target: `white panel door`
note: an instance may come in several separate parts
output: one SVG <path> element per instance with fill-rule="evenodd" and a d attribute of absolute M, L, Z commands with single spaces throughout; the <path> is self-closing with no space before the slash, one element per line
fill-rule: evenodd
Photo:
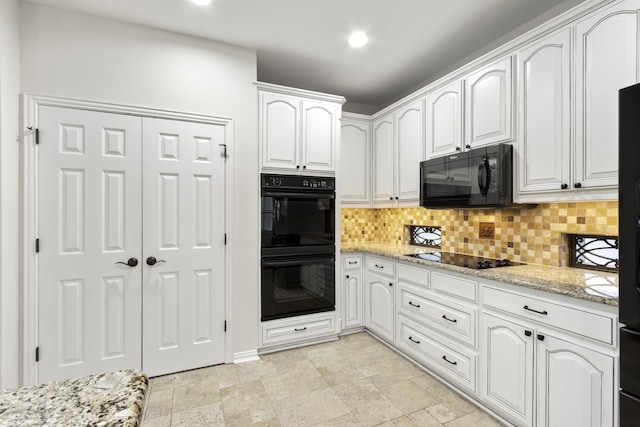
<path fill-rule="evenodd" d="M 224 126 L 209 125 L 169 120 L 144 118 L 143 122 L 144 176 L 143 236 L 144 256 L 140 263 L 144 270 L 143 345 L 143 369 L 150 377 L 224 362 L 224 330 L 225 308 L 224 278 L 225 261 L 224 208 L 225 192 L 224 151 L 220 144 L 226 144 Z M 157 264 L 150 265 L 150 257 L 156 258 Z"/>
<path fill-rule="evenodd" d="M 576 160 L 574 178 L 574 187 L 579 188 L 617 185 L 618 169 L 618 90 L 638 82 L 638 12 L 640 0 L 629 0 L 615 5 L 589 17 L 576 25 L 576 136 Z"/>
<path fill-rule="evenodd" d="M 261 109 L 261 122 L 262 166 L 266 168 L 275 168 L 296 170 L 301 168 L 299 151 L 301 132 L 299 127 L 301 102 L 298 98 L 279 94 L 261 93 Z"/>
<path fill-rule="evenodd" d="M 428 94 L 427 99 L 427 134 L 426 138 L 427 144 L 427 158 L 433 158 L 453 153 L 462 149 L 463 135 L 463 81 L 457 80 Z"/>
<path fill-rule="evenodd" d="M 363 299 L 363 291 L 362 274 L 358 271 L 356 272 L 346 272 L 344 279 L 344 304 L 343 325 L 343 329 L 361 326 L 363 325 L 363 315 L 362 311 Z"/>
<path fill-rule="evenodd" d="M 38 234 L 40 241 L 38 260 L 38 342 L 40 350 L 38 382 L 45 382 L 118 369 L 141 368 L 141 263 L 131 267 L 122 263 L 141 257 L 140 225 L 141 209 L 141 119 L 137 117 L 44 106 L 39 108 L 40 144 L 38 150 Z"/>
<path fill-rule="evenodd" d="M 468 76 L 466 83 L 466 132 L 465 130 L 467 148 L 474 148 L 485 145 L 511 140 L 512 102 L 511 56 L 510 56 L 485 67 Z"/>
<path fill-rule="evenodd" d="M 519 84 L 519 147 L 518 151 L 519 191 L 524 192 L 565 189 L 569 187 L 570 179 L 570 90 L 570 29 L 566 29 L 544 39 L 537 41 L 518 52 L 518 67 L 520 75 Z"/>
<path fill-rule="evenodd" d="M 340 159 L 341 181 L 340 185 L 341 203 L 355 203 L 368 204 L 370 200 L 369 191 L 369 149 L 370 127 L 369 123 L 357 121 L 351 121 L 343 119 L 341 129 L 341 138 L 340 145 L 341 149 Z"/>
<path fill-rule="evenodd" d="M 377 276 L 368 274 L 365 291 L 365 326 L 373 331 L 378 336 L 387 340 L 392 343 L 394 342 L 395 326 L 395 321 L 396 315 L 394 309 L 395 303 L 394 282 L 389 279 L 384 279 Z"/>
<path fill-rule="evenodd" d="M 425 145 L 424 130 L 424 101 L 421 99 L 411 104 L 402 108 L 395 113 L 396 151 L 397 155 L 396 178 L 396 189 L 395 193 L 400 201 L 416 201 L 415 206 L 420 196 L 420 162 L 425 159 L 424 149 Z"/>
<path fill-rule="evenodd" d="M 338 123 L 336 104 L 303 100 L 303 125 L 302 170 L 307 171 L 314 171 L 335 172 L 335 162 L 337 135 L 336 123 Z"/>
<path fill-rule="evenodd" d="M 376 120 L 373 124 L 373 168 L 372 172 L 373 178 L 373 200 L 374 204 L 380 204 L 389 205 L 393 204 L 394 198 L 394 146 L 393 113 Z"/>

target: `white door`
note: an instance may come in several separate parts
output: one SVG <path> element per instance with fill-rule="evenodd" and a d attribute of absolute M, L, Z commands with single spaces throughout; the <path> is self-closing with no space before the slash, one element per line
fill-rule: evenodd
<path fill-rule="evenodd" d="M 260 118 L 262 153 L 262 167 L 267 168 L 274 168 L 295 170 L 301 168 L 300 159 L 300 143 L 301 131 L 299 127 L 301 120 L 300 115 L 301 103 L 299 98 L 284 95 L 265 93 L 260 92 L 260 99 L 261 104 L 260 113 Z"/>
<path fill-rule="evenodd" d="M 224 279 L 225 258 L 224 207 L 225 193 L 224 156 L 225 130 L 223 126 L 158 119 L 143 119 L 144 173 L 143 237 L 144 255 L 140 265 L 144 269 L 143 346 L 143 369 L 150 377 L 224 362 Z M 151 257 L 156 258 L 157 263 L 152 265 Z"/>
<path fill-rule="evenodd" d="M 418 201 L 420 196 L 420 161 L 425 159 L 424 150 L 425 145 L 424 136 L 424 114 L 423 99 L 421 99 L 399 110 L 395 114 L 395 121 L 397 164 L 395 171 L 397 177 L 395 194 L 400 201 Z"/>
<path fill-rule="evenodd" d="M 394 146 L 393 113 L 376 120 L 373 124 L 373 169 L 372 173 L 373 179 L 373 200 L 374 204 L 387 205 L 392 205 L 394 198 Z"/>
<path fill-rule="evenodd" d="M 366 122 L 348 120 L 343 118 L 341 129 L 341 138 L 340 142 L 341 152 L 340 156 L 341 172 L 341 203 L 360 203 L 366 205 L 370 202 L 369 189 L 369 156 L 370 134 L 370 124 Z"/>
<path fill-rule="evenodd" d="M 302 104 L 302 113 L 303 117 L 302 122 L 303 133 L 302 156 L 302 165 L 301 167 L 303 171 L 313 171 L 334 172 L 338 132 L 336 126 L 339 121 L 338 114 L 335 103 L 328 103 L 317 101 L 312 101 L 304 100 Z"/>
<path fill-rule="evenodd" d="M 141 367 L 141 262 L 134 266 L 119 263 L 141 259 L 141 119 L 137 117 L 52 107 L 39 107 L 40 144 L 38 150 L 38 232 L 40 251 L 38 257 L 38 343 L 40 351 L 38 370 L 39 383 L 112 370 Z"/>
<path fill-rule="evenodd" d="M 427 158 L 433 158 L 460 151 L 462 147 L 463 137 L 463 82 L 460 80 L 456 80 L 439 89 L 429 93 L 427 97 Z"/>
<path fill-rule="evenodd" d="M 367 275 L 367 280 L 365 294 L 365 326 L 370 329 L 377 335 L 393 343 L 394 341 L 395 319 L 394 307 L 395 303 L 394 292 L 394 282 L 390 279 L 384 279 L 374 275 Z"/>

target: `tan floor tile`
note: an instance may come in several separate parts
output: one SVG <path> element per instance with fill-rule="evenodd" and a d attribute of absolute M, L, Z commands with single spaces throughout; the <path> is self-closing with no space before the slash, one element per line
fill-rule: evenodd
<path fill-rule="evenodd" d="M 262 379 L 263 385 L 268 396 L 271 400 L 279 400 L 287 398 L 291 396 L 289 388 L 283 383 L 279 375 L 275 375 L 275 376 Z"/>
<path fill-rule="evenodd" d="M 471 413 L 477 411 L 477 407 L 472 404 L 455 392 L 449 389 L 445 385 L 439 384 L 427 391 L 449 408 L 453 412 L 459 416 L 463 416 Z"/>
<path fill-rule="evenodd" d="M 339 397 L 364 426 L 371 426 L 400 417 L 405 414 L 398 408 L 385 396 L 380 391 L 370 380 L 366 378 L 338 386 L 334 388 Z"/>
<path fill-rule="evenodd" d="M 279 352 L 271 353 L 260 356 L 261 360 L 272 363 L 276 368 L 281 366 L 285 366 L 297 361 L 306 360 L 306 357 L 303 352 L 299 349 L 292 349 Z"/>
<path fill-rule="evenodd" d="M 213 366 L 211 367 L 201 368 L 168 375 L 161 376 L 152 378 L 152 387 L 154 391 L 197 383 L 204 381 L 210 381 L 216 378 L 216 374 L 217 366 Z"/>
<path fill-rule="evenodd" d="M 441 403 L 438 404 L 430 407 L 425 410 L 429 413 L 436 419 L 441 423 L 445 423 L 455 419 L 459 416 Z"/>
<path fill-rule="evenodd" d="M 220 393 L 217 380 L 215 378 L 213 381 L 203 382 L 174 388 L 174 398 L 173 411 L 178 412 L 194 408 L 199 406 L 210 405 L 220 401 Z"/>
<path fill-rule="evenodd" d="M 303 359 L 305 360 L 296 361 L 289 364 L 278 367 L 278 371 L 283 382 L 286 385 L 299 383 L 301 381 L 307 381 L 313 378 L 321 377 L 321 375 L 309 359 Z"/>
<path fill-rule="evenodd" d="M 431 375 L 423 373 L 424 374 L 412 378 L 412 381 L 416 383 L 418 385 L 425 390 L 427 390 L 431 388 L 434 388 L 436 385 L 441 384 L 438 380 L 431 376 Z"/>
<path fill-rule="evenodd" d="M 172 414 L 173 398 L 173 389 L 162 389 L 151 393 L 145 411 L 145 418 L 149 419 Z"/>
<path fill-rule="evenodd" d="M 413 364 L 404 359 L 401 359 L 392 363 L 386 362 L 378 363 L 374 365 L 380 375 L 373 376 L 372 381 L 379 387 L 385 386 L 394 383 L 411 379 L 419 376 L 423 374 L 422 370 L 418 368 Z"/>
<path fill-rule="evenodd" d="M 323 422 L 317 424 L 313 427 L 360 427 L 361 425 L 358 419 L 354 415 L 349 413 L 349 414 Z"/>
<path fill-rule="evenodd" d="M 218 380 L 219 388 L 221 389 L 232 386 L 237 385 L 240 383 L 236 365 L 232 364 L 227 365 L 220 365 L 216 367 L 216 373 Z"/>
<path fill-rule="evenodd" d="M 423 427 L 442 427 L 443 425 L 435 418 L 425 410 L 420 410 L 406 416 L 414 422 L 416 426 Z"/>
<path fill-rule="evenodd" d="M 274 406 L 278 419 L 283 427 L 303 427 L 310 426 L 336 418 L 348 414 L 349 410 L 334 391 L 330 390 L 320 390 L 304 396 L 297 396 L 287 399 L 274 402 Z"/>
<path fill-rule="evenodd" d="M 500 427 L 504 425 L 484 413 L 477 411 L 456 419 L 446 424 L 447 427 L 466 427 L 470 426 L 479 427 Z"/>
<path fill-rule="evenodd" d="M 225 388 L 220 391 L 222 403 L 222 407 L 225 417 L 231 417 L 245 411 L 254 406 L 258 406 L 268 403 L 269 399 L 261 381 L 255 381 L 250 383 L 241 384 Z"/>
<path fill-rule="evenodd" d="M 195 427 L 225 427 L 225 422 L 220 403 L 204 406 L 203 406 L 179 412 L 173 413 L 172 423 L 172 427 L 176 426 Z"/>
<path fill-rule="evenodd" d="M 166 415 L 149 419 L 143 419 L 141 423 L 141 427 L 171 427 L 171 414 L 168 415 Z"/>
<path fill-rule="evenodd" d="M 404 414 L 409 414 L 422 409 L 438 404 L 438 400 L 411 380 L 396 383 L 380 388 L 380 390 L 395 406 L 404 412 Z"/>
<path fill-rule="evenodd" d="M 365 377 L 360 370 L 354 369 L 344 371 L 329 375 L 323 375 L 329 386 L 334 386 L 354 381 Z"/>
<path fill-rule="evenodd" d="M 254 424 L 273 420 L 276 421 L 276 414 L 274 409 L 271 403 L 266 404 L 253 407 L 248 410 L 251 421 Z"/>
<path fill-rule="evenodd" d="M 236 370 L 237 371 L 240 383 L 246 383 L 277 375 L 278 372 L 273 363 L 263 360 L 258 360 L 237 365 Z"/>

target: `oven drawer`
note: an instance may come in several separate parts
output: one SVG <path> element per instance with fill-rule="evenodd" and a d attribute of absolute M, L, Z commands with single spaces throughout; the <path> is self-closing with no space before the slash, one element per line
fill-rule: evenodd
<path fill-rule="evenodd" d="M 347 271 L 348 270 L 357 270 L 361 268 L 362 266 L 362 256 L 360 255 L 352 255 L 344 256 L 343 254 L 343 270 Z"/>
<path fill-rule="evenodd" d="M 476 372 L 477 354 L 463 347 L 432 335 L 418 325 L 400 316 L 399 321 L 399 348 L 404 352 L 453 383 L 473 393 L 476 391 Z"/>
<path fill-rule="evenodd" d="M 411 319 L 430 327 L 434 328 L 450 337 L 472 346 L 476 345 L 476 326 L 477 312 L 475 308 L 465 306 L 447 298 L 434 296 L 421 291 L 418 287 L 409 284 L 401 283 L 399 287 L 400 297 L 400 312 Z"/>
<path fill-rule="evenodd" d="M 592 313 L 583 309 L 575 308 L 557 304 L 548 301 L 489 287 L 484 287 L 483 294 L 483 300 L 485 305 L 513 314 L 564 330 L 608 344 L 613 344 L 614 324 L 614 319 L 605 316 Z"/>
<path fill-rule="evenodd" d="M 371 272 L 380 275 L 391 277 L 395 277 L 395 262 L 391 261 L 385 260 L 378 258 L 367 257 L 367 269 Z"/>
<path fill-rule="evenodd" d="M 335 319 L 334 312 L 325 314 L 313 315 L 290 318 L 261 323 L 261 347 L 265 347 L 303 341 L 309 339 L 327 336 L 335 335 Z"/>
<path fill-rule="evenodd" d="M 477 282 L 475 281 L 468 280 L 453 276 L 435 272 L 432 272 L 431 279 L 431 286 L 434 291 L 441 293 L 475 302 L 477 299 Z"/>

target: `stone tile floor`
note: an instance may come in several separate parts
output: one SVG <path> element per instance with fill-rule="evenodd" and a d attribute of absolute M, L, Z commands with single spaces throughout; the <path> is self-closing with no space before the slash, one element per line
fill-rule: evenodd
<path fill-rule="evenodd" d="M 219 365 L 151 379 L 149 392 L 143 412 L 142 427 L 179 426 L 271 426 L 275 427 L 338 426 L 382 426 L 459 427 L 463 426 L 496 427 L 501 424 L 404 358 L 366 333 L 342 336 L 338 341 L 264 355 L 257 361 L 234 365 Z"/>

